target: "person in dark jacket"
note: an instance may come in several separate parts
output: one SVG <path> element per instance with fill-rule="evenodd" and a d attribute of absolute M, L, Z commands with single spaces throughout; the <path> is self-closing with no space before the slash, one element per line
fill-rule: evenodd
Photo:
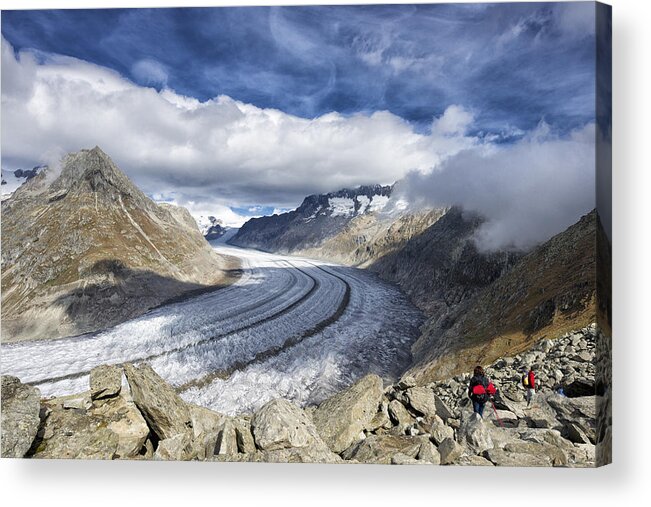
<path fill-rule="evenodd" d="M 482 418 L 485 404 L 496 392 L 494 385 L 490 382 L 481 366 L 476 366 L 474 369 L 472 378 L 470 380 L 468 394 L 473 404 L 473 412 L 478 414 Z"/>

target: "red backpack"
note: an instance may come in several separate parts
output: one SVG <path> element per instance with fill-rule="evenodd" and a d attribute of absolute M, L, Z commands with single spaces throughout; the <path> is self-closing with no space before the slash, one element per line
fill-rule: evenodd
<path fill-rule="evenodd" d="M 486 388 L 482 384 L 475 385 L 472 389 L 472 394 L 476 397 L 477 401 L 482 402 L 487 402 L 488 396 L 492 396 L 496 393 L 496 389 L 493 383 L 489 382 Z"/>

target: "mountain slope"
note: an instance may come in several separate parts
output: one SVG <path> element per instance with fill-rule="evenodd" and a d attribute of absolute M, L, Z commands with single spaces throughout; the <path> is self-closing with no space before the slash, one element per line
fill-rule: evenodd
<path fill-rule="evenodd" d="M 135 316 L 165 301 L 189 292 L 226 283 L 230 260 L 216 255 L 200 234 L 194 220 L 185 209 L 169 205 L 157 205 L 136 187 L 98 147 L 65 156 L 58 176 L 46 169 L 21 186 L 2 206 L 2 341 L 58 337 L 96 330 Z"/>
<path fill-rule="evenodd" d="M 594 322 L 596 318 L 595 294 L 596 290 L 596 243 L 597 225 L 596 212 L 592 211 L 578 222 L 520 259 L 510 270 L 443 318 L 438 315 L 429 319 L 422 328 L 422 335 L 412 348 L 415 364 L 409 372 L 422 384 L 470 370 L 476 364 L 487 364 L 503 356 L 511 356 L 526 350 L 540 339 L 557 337 L 566 332 L 582 328 Z"/>
<path fill-rule="evenodd" d="M 370 265 L 370 269 L 378 273 L 383 279 L 397 283 L 426 314 L 442 316 L 508 271 L 519 255 L 515 253 L 502 252 L 486 253 L 478 251 L 473 238 L 475 231 L 483 222 L 479 216 L 465 212 L 455 206 L 441 213 L 439 219 L 392 252 L 377 259 Z"/>
<path fill-rule="evenodd" d="M 295 251 L 294 253 L 311 257 L 324 259 L 358 267 L 366 267 L 379 258 L 400 250 L 410 239 L 417 236 L 434 223 L 446 212 L 443 208 L 418 212 L 392 213 L 366 213 L 355 217 L 336 234 L 327 238 L 317 246 Z"/>

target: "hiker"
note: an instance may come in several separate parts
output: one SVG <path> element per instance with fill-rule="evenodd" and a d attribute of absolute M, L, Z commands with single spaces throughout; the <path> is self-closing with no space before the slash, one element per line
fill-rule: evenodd
<path fill-rule="evenodd" d="M 535 391 L 535 376 L 532 366 L 528 372 L 522 376 L 522 386 L 526 388 L 526 393 L 527 407 L 530 407 L 534 397 Z"/>
<path fill-rule="evenodd" d="M 470 381 L 468 394 L 473 404 L 473 412 L 478 414 L 480 418 L 483 417 L 484 404 L 495 395 L 496 389 L 486 376 L 484 370 L 481 366 L 476 366 L 473 372 L 473 376 Z"/>

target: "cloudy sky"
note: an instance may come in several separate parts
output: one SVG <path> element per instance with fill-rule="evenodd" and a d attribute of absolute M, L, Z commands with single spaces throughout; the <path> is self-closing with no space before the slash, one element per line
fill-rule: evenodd
<path fill-rule="evenodd" d="M 486 203 L 488 192 L 502 202 L 536 187 L 540 207 L 557 205 L 564 210 L 552 229 L 568 225 L 594 206 L 592 174 L 595 106 L 595 27 L 594 3 L 556 4 L 471 4 L 333 7 L 15 11 L 2 11 L 2 166 L 8 170 L 55 162 L 64 153 L 98 145 L 139 185 L 153 197 L 186 205 L 196 214 L 214 214 L 235 225 L 246 217 L 298 206 L 305 195 L 368 183 L 392 183 L 406 177 L 402 189 L 447 188 L 465 178 L 474 181 L 473 192 L 413 192 L 412 199 L 430 204 L 457 202 L 480 210 L 496 220 L 517 211 L 524 201 L 495 213 Z M 488 185 L 483 194 L 476 182 Z"/>

